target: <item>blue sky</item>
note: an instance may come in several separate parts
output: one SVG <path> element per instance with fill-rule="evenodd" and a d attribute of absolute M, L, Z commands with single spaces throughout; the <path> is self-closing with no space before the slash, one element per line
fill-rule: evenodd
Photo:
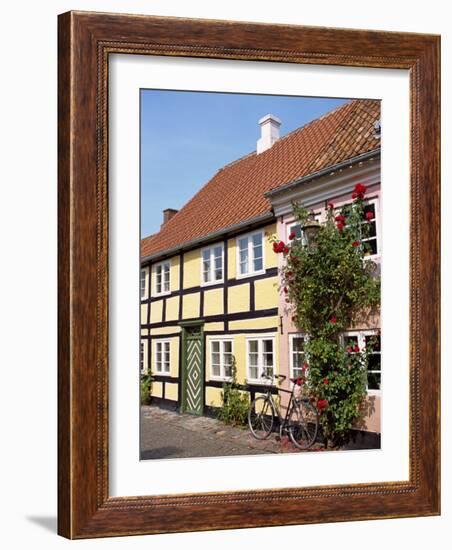
<path fill-rule="evenodd" d="M 282 136 L 344 103 L 347 99 L 313 98 L 281 96 L 150 90 L 141 90 L 141 233 L 143 237 L 158 231 L 162 220 L 162 211 L 166 208 L 180 209 L 222 166 L 255 150 L 260 133 L 258 119 L 271 112 L 283 121 L 280 131 Z"/>

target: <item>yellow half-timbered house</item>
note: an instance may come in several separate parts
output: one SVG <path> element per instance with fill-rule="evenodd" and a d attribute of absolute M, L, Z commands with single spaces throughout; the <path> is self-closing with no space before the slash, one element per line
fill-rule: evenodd
<path fill-rule="evenodd" d="M 142 372 L 153 374 L 152 398 L 154 403 L 165 404 L 183 412 L 203 414 L 221 405 L 222 384 L 230 379 L 233 359 L 237 370 L 237 382 L 245 387 L 252 397 L 263 389 L 262 372 L 280 374 L 280 341 L 283 326 L 278 283 L 278 260 L 272 249 L 271 239 L 277 235 L 277 220 L 268 196 L 269 192 L 351 157 L 356 151 L 360 154 L 373 150 L 376 145 L 366 126 L 371 128 L 379 111 L 378 101 L 352 101 L 280 139 L 279 134 L 280 121 L 271 114 L 260 119 L 261 132 L 256 151 L 220 169 L 180 211 L 166 209 L 159 232 L 141 240 L 141 318 L 140 367 Z M 366 129 L 359 144 L 349 139 L 363 124 Z"/>

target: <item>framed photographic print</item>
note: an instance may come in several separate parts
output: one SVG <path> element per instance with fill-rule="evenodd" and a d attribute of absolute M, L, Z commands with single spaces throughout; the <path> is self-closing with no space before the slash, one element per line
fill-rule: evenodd
<path fill-rule="evenodd" d="M 439 36 L 111 14 L 70 12 L 59 17 L 59 534 L 76 538 L 401 517 L 439 514 Z"/>

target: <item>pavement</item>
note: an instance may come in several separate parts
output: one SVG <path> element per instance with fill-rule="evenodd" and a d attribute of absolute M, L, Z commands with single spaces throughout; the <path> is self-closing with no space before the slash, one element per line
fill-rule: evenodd
<path fill-rule="evenodd" d="M 272 434 L 267 440 L 261 441 L 255 439 L 246 427 L 235 427 L 227 425 L 220 421 L 210 417 L 181 414 L 151 405 L 141 407 L 141 460 L 157 459 L 226 456 L 288 453 L 318 451 L 324 450 L 323 445 L 317 443 L 307 451 L 302 451 L 294 446 L 285 434 L 280 440 L 278 433 Z"/>

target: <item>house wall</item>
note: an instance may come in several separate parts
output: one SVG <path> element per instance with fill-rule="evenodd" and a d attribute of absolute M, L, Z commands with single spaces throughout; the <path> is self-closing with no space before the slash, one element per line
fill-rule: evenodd
<path fill-rule="evenodd" d="M 181 323 L 203 321 L 204 365 L 204 406 L 218 408 L 221 404 L 221 393 L 225 377 L 213 376 L 211 361 L 211 340 L 229 338 L 232 342 L 232 350 L 236 361 L 237 383 L 247 385 L 252 397 L 262 388 L 263 382 L 249 379 L 247 368 L 247 341 L 251 338 L 273 338 L 273 359 L 276 373 L 278 368 L 280 351 L 279 332 L 277 276 L 277 259 L 272 249 L 271 237 L 276 235 L 276 222 L 264 226 L 233 235 L 220 241 L 212 242 L 212 246 L 221 243 L 223 247 L 223 263 L 224 279 L 222 283 L 202 285 L 202 251 L 206 245 L 173 256 L 167 259 L 170 263 L 170 291 L 164 295 L 156 295 L 156 267 L 160 260 L 141 265 L 145 275 L 145 295 L 141 301 L 141 340 L 148 342 L 145 369 L 154 376 L 152 395 L 171 403 L 176 407 L 181 405 L 182 394 L 182 360 L 181 355 L 183 330 Z M 249 276 L 241 276 L 238 269 L 238 238 L 260 230 L 263 235 L 263 271 Z M 159 340 L 170 340 L 171 366 L 169 373 L 156 373 L 155 343 Z"/>
<path fill-rule="evenodd" d="M 325 179 L 317 185 L 316 193 L 308 194 L 304 189 L 303 203 L 308 204 L 320 223 L 326 221 L 326 205 L 330 200 L 338 208 L 351 201 L 351 192 L 355 184 L 359 182 L 365 183 L 367 187 L 366 198 L 375 202 L 378 254 L 370 257 L 380 266 L 381 262 L 381 217 L 380 213 L 381 199 L 380 170 L 379 163 L 375 163 L 370 166 L 352 168 L 348 168 L 348 174 L 341 173 Z M 290 336 L 300 332 L 291 319 L 293 315 L 283 293 L 279 291 L 279 302 L 278 309 L 281 317 L 280 358 L 281 362 L 280 367 L 281 371 L 287 378 L 282 387 L 290 390 L 292 385 L 288 378 L 293 376 L 290 366 L 291 361 Z M 363 407 L 365 416 L 356 423 L 355 428 L 380 433 L 381 390 L 369 390 Z M 277 219 L 277 237 L 287 243 L 290 226 L 295 222 L 292 212 L 291 201 L 297 199 L 296 193 L 291 192 L 290 198 L 286 200 L 279 198 L 276 210 L 281 212 Z M 369 318 L 363 318 L 349 330 L 358 331 L 380 330 L 380 316 Z M 278 263 L 279 269 L 283 267 L 284 260 L 282 255 L 278 254 Z M 282 394 L 283 409 L 287 402 L 287 394 Z M 322 200 L 315 200 L 316 195 L 323 195 Z M 337 193 L 338 188 L 343 191 Z"/>

